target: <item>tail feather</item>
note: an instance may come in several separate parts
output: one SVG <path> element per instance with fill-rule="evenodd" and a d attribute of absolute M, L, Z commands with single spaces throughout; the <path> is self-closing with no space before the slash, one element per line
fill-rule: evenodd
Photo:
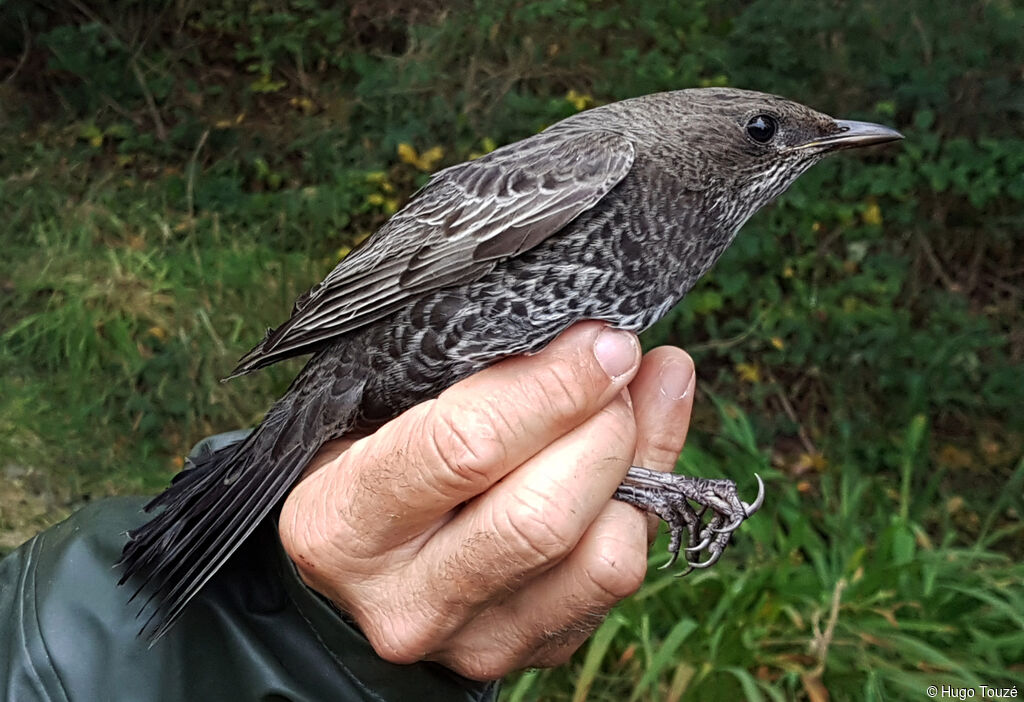
<path fill-rule="evenodd" d="M 153 643 L 164 635 L 181 615 L 187 605 L 285 496 L 324 441 L 348 428 L 358 408 L 363 382 L 353 382 L 341 392 L 335 387 L 326 393 L 303 391 L 302 402 L 279 401 L 258 428 L 244 440 L 199 459 L 195 467 L 180 475 L 170 487 L 146 506 L 147 511 L 161 509 L 151 521 L 131 532 L 118 565 L 123 568 L 122 585 L 131 580 L 137 586 L 129 601 L 147 593 L 138 613 L 140 617 L 149 612 L 140 630 Z"/>

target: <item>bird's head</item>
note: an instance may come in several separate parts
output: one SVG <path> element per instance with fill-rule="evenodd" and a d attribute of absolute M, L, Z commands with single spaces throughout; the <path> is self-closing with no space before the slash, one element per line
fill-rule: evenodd
<path fill-rule="evenodd" d="M 771 198 L 785 190 L 803 171 L 826 156 L 840 150 L 882 143 L 904 138 L 899 132 L 879 124 L 837 119 L 798 103 L 768 94 L 732 89 L 704 89 L 669 93 L 684 108 L 677 134 L 680 143 L 690 146 L 711 166 L 709 174 L 725 179 L 733 179 L 733 185 L 764 191 Z"/>
<path fill-rule="evenodd" d="M 804 171 L 824 157 L 840 150 L 882 143 L 904 138 L 899 132 L 878 124 L 837 119 L 795 102 L 774 95 L 728 88 L 707 88 L 660 93 L 618 103 L 620 126 L 637 140 L 642 153 L 659 169 L 678 176 L 685 189 L 712 194 L 721 203 L 714 209 L 727 229 L 736 229 L 757 210 L 787 189 Z"/>

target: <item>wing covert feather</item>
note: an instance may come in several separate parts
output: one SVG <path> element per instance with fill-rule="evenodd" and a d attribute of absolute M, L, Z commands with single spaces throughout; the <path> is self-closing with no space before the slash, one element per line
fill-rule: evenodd
<path fill-rule="evenodd" d="M 291 317 L 242 358 L 231 377 L 313 350 L 317 345 L 384 317 L 424 292 L 476 280 L 502 260 L 533 248 L 594 205 L 622 180 L 631 168 L 636 153 L 633 144 L 623 136 L 603 131 L 574 132 L 554 129 L 497 150 L 481 158 L 440 171 L 362 247 L 352 252 L 321 282 L 297 300 Z"/>

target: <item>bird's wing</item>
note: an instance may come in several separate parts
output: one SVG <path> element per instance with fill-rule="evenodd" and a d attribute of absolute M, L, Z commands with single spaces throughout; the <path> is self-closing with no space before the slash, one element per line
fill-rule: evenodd
<path fill-rule="evenodd" d="M 551 130 L 495 151 L 482 158 L 438 172 L 404 209 L 395 214 L 364 246 L 350 254 L 323 281 L 297 300 L 290 320 L 268 332 L 264 340 L 242 358 L 231 377 L 313 350 L 320 344 L 379 319 L 426 292 L 479 279 L 501 259 L 517 255 L 542 242 L 599 201 L 630 171 L 636 151 L 627 138 L 605 131 L 571 132 Z"/>

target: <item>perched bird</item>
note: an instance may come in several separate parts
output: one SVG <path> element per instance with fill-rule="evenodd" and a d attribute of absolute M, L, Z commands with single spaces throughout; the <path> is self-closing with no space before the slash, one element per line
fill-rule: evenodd
<path fill-rule="evenodd" d="M 314 354 L 287 391 L 248 438 L 204 458 L 146 507 L 160 512 L 131 535 L 120 560 L 124 577 L 149 594 L 152 611 L 144 627 L 154 640 L 164 634 L 195 595 L 287 493 L 324 442 L 355 430 L 372 429 L 465 377 L 509 355 L 537 352 L 575 321 L 595 319 L 639 333 L 672 309 L 720 256 L 749 217 L 784 190 L 805 170 L 833 151 L 901 139 L 900 133 L 880 125 L 835 119 L 780 97 L 732 89 L 694 89 L 655 94 L 598 107 L 572 116 L 531 137 L 436 173 L 410 202 L 296 302 L 291 316 L 241 359 L 231 378 L 297 355 Z M 763 484 L 753 505 L 739 501 L 733 481 L 690 478 L 633 467 L 614 497 L 654 513 L 670 524 L 673 562 L 688 531 L 687 553 L 708 552 L 707 560 L 689 565 L 703 568 L 715 562 L 742 521 L 762 504 Z"/>

